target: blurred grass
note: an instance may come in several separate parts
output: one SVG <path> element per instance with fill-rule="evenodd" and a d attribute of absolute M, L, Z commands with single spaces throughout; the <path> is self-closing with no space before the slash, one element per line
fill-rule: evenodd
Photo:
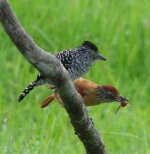
<path fill-rule="evenodd" d="M 83 40 L 89 40 L 95 43 L 99 48 L 101 53 L 107 58 L 107 62 L 99 62 L 94 65 L 86 77 L 100 84 L 111 84 L 118 88 L 123 96 L 127 96 L 132 106 L 122 109 L 118 115 L 114 114 L 118 105 L 117 103 L 92 107 L 88 108 L 90 116 L 92 117 L 98 130 L 100 131 L 107 149 L 110 154 L 146 154 L 150 153 L 150 121 L 149 117 L 150 109 L 149 107 L 150 97 L 149 93 L 150 89 L 150 24 L 150 6 L 148 0 L 138 1 L 134 0 L 120 1 L 115 0 L 111 1 L 97 0 L 93 1 L 87 0 L 69 0 L 56 1 L 28 0 L 20 1 L 11 0 L 11 4 L 19 20 L 25 28 L 28 33 L 32 36 L 39 46 L 52 53 L 62 50 L 75 47 L 82 43 Z M 36 89 L 24 100 L 22 104 L 18 104 L 17 99 L 20 93 L 28 84 L 35 79 L 37 72 L 23 57 L 14 46 L 0 25 L 0 72 L 1 70 L 0 80 L 0 153 L 5 154 L 39 154 L 43 153 L 60 154 L 69 153 L 73 154 L 80 153 L 84 153 L 84 148 L 78 139 L 75 135 L 67 114 L 64 109 L 55 103 L 43 110 L 39 108 L 42 100 L 50 93 L 46 86 L 40 87 Z"/>

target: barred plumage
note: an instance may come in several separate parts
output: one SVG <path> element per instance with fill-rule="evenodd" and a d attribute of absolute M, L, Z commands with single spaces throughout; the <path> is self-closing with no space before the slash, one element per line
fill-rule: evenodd
<path fill-rule="evenodd" d="M 92 43 L 88 41 L 84 41 L 81 46 L 78 47 L 74 49 L 70 50 L 66 50 L 62 52 L 58 53 L 55 55 L 60 61 L 68 72 L 71 77 L 72 80 L 76 79 L 84 75 L 90 68 L 93 63 L 97 60 L 106 60 L 105 58 L 98 53 L 98 48 Z M 24 99 L 25 96 L 35 87 L 42 84 L 47 83 L 39 73 L 37 79 L 30 84 L 23 92 L 20 96 L 18 100 L 19 102 Z"/>

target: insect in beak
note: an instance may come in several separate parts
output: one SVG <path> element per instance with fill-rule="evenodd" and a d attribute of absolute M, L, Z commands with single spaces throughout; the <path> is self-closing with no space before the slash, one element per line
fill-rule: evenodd
<path fill-rule="evenodd" d="M 118 102 L 120 102 L 120 104 L 116 111 L 116 115 L 121 108 L 122 107 L 123 107 L 127 106 L 129 101 L 127 101 L 129 100 L 121 96 L 120 95 L 117 99 Z"/>

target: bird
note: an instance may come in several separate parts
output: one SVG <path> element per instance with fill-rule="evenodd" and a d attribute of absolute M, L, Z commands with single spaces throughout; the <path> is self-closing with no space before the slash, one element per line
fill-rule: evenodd
<path fill-rule="evenodd" d="M 86 107 L 87 106 L 93 106 L 98 105 L 104 103 L 111 103 L 115 101 L 120 102 L 120 105 L 116 112 L 118 111 L 120 107 L 125 107 L 128 103 L 128 99 L 120 95 L 119 90 L 117 90 L 114 86 L 110 85 L 99 85 L 94 82 L 83 78 L 80 78 L 73 81 L 73 82 L 76 89 L 81 96 Z M 47 106 L 54 100 L 59 101 L 57 102 L 64 106 L 64 104 L 56 90 L 54 91 L 56 92 L 46 98 L 42 103 L 41 106 L 41 108 L 43 108 Z M 51 86 L 49 89 L 53 89 Z"/>
<path fill-rule="evenodd" d="M 95 61 L 101 60 L 105 61 L 107 59 L 100 54 L 98 49 L 96 46 L 96 45 L 89 41 L 84 41 L 80 46 L 74 49 L 70 50 L 66 50 L 55 54 L 55 56 L 63 65 L 69 74 L 72 80 L 74 80 L 83 76 L 88 72 L 92 65 Z M 44 79 L 44 78 L 40 72 L 37 76 L 36 80 L 35 80 L 29 84 L 27 88 L 26 87 L 20 96 L 19 95 L 18 101 L 21 102 L 27 94 L 37 86 L 47 83 Z"/>

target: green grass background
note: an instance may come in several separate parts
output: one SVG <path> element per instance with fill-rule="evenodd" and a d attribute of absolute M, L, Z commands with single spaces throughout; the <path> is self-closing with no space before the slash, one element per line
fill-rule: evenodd
<path fill-rule="evenodd" d="M 113 1 L 105 0 L 48 0 L 26 0 L 22 1 L 16 0 L 11 0 L 10 2 L 19 20 L 27 31 L 34 39 L 39 46 L 52 53 L 62 50 L 73 48 L 81 44 L 83 40 L 89 40 L 95 43 L 99 48 L 101 53 L 107 58 L 107 62 L 97 62 L 85 77 L 99 84 L 111 84 L 118 88 L 121 94 L 129 99 L 131 105 L 121 110 L 117 116 L 115 111 L 119 104 L 115 103 L 96 106 L 88 108 L 89 113 L 95 123 L 96 128 L 100 131 L 109 154 L 150 154 L 150 109 L 149 105 L 150 101 L 150 9 L 149 0 L 111 0 Z M 37 72 L 24 58 L 17 50 L 3 30 L 2 26 L 0 26 L 0 154 L 68 154 L 85 153 L 84 148 L 74 132 L 66 112 L 59 104 L 54 103 L 41 111 L 40 104 L 44 98 L 51 93 L 46 86 L 39 87 L 32 91 L 28 97 L 20 104 L 16 101 L 22 91 L 29 83 L 35 79 Z"/>

